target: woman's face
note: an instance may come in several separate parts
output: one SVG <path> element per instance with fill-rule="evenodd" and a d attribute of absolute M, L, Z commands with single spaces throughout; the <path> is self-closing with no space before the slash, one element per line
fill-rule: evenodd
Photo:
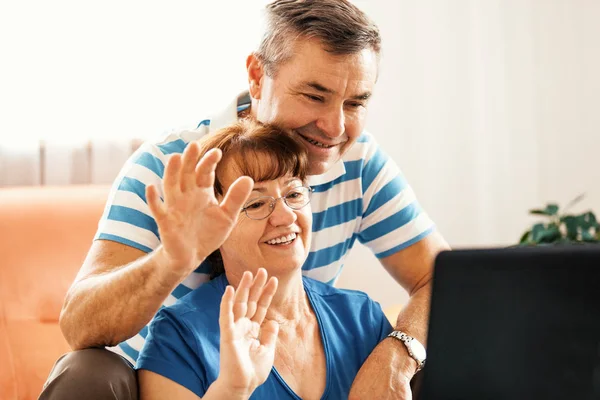
<path fill-rule="evenodd" d="M 266 218 L 259 220 L 251 219 L 242 211 L 231 233 L 220 249 L 225 269 L 230 273 L 242 273 L 247 270 L 255 272 L 261 267 L 265 268 L 271 276 L 301 268 L 308 255 L 310 247 L 312 219 L 311 209 L 309 204 L 297 210 L 290 209 L 281 198 L 275 204 L 273 212 Z M 275 180 L 254 183 L 254 188 L 246 204 L 260 197 L 269 196 L 277 199 L 287 194 L 293 189 L 303 185 L 300 179 L 288 175 Z M 225 192 L 229 186 L 239 176 L 233 176 L 235 168 L 229 168 L 223 175 L 232 175 L 223 177 L 222 181 Z"/>

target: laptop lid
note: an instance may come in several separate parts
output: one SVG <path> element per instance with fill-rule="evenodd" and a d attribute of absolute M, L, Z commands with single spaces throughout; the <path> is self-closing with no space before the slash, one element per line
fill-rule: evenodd
<path fill-rule="evenodd" d="M 467 250 L 444 252 L 437 257 L 435 265 L 429 331 L 427 343 L 428 356 L 420 399 L 426 400 L 435 399 L 600 399 L 600 247 L 590 246 L 540 247 L 483 250 Z"/>

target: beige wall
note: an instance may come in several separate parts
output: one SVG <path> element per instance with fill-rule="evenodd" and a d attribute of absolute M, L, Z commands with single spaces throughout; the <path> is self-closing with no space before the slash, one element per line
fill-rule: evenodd
<path fill-rule="evenodd" d="M 593 0 L 528 0 L 450 1 L 369 0 L 358 2 L 379 23 L 384 39 L 384 54 L 380 79 L 370 113 L 368 127 L 403 169 L 422 203 L 453 247 L 512 245 L 532 220 L 526 210 L 553 201 L 564 204 L 584 191 L 588 197 L 575 211 L 591 208 L 600 213 L 600 28 L 600 2 Z M 366 291 L 385 306 L 406 299 L 405 294 L 398 295 L 395 284 L 365 249 L 356 249 L 350 256 L 338 285 Z"/>

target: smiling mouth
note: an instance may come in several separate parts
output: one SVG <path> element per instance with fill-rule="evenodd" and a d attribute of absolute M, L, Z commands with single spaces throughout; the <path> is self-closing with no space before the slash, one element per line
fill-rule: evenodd
<path fill-rule="evenodd" d="M 297 234 L 295 233 L 291 233 L 291 234 L 270 240 L 266 242 L 265 243 L 269 245 L 286 245 L 291 243 L 297 238 Z"/>
<path fill-rule="evenodd" d="M 327 145 L 323 143 L 317 141 L 313 139 L 307 137 L 299 133 L 297 134 L 302 137 L 304 140 L 313 145 L 318 147 L 327 149 L 330 148 L 337 146 L 335 145 Z"/>

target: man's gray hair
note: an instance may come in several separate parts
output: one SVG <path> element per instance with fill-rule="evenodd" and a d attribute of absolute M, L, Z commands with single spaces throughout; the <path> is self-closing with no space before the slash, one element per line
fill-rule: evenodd
<path fill-rule="evenodd" d="M 276 72 L 277 67 L 293 56 L 293 42 L 297 39 L 316 39 L 321 42 L 325 50 L 335 55 L 350 55 L 355 54 L 365 49 L 372 49 L 378 57 L 381 49 L 381 40 L 378 27 L 367 15 L 348 0 L 276 0 L 266 6 L 265 24 L 265 32 L 259 47 L 255 54 L 264 65 L 266 73 L 270 75 Z"/>

